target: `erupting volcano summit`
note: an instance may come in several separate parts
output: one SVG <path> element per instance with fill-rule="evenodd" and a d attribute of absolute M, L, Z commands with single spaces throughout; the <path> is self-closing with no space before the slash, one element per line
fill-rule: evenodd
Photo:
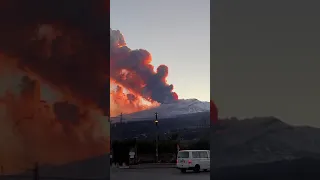
<path fill-rule="evenodd" d="M 166 65 L 160 65 L 155 72 L 154 67 L 151 63 L 152 59 L 151 54 L 147 51 L 143 49 L 133 50 L 127 47 L 123 36 L 119 30 L 114 30 L 110 29 L 111 43 L 111 50 L 110 71 L 112 82 L 115 83 L 115 90 L 112 91 L 111 96 L 113 104 L 119 107 L 111 107 L 112 111 L 111 115 L 116 115 L 120 111 L 126 113 L 130 113 L 146 109 L 155 106 L 159 103 L 166 103 L 178 100 L 178 95 L 173 90 L 173 85 L 167 84 L 168 68 Z M 129 91 L 124 96 L 123 88 Z"/>

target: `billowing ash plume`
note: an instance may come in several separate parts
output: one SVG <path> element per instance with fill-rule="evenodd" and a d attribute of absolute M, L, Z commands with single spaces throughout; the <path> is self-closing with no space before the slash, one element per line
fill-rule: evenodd
<path fill-rule="evenodd" d="M 0 0 L 0 54 L 16 58 L 21 69 L 29 69 L 47 81 L 56 86 L 70 90 L 75 98 L 98 104 L 108 114 L 110 101 L 108 92 L 110 88 L 110 84 L 108 78 L 110 69 L 109 62 L 109 51 L 110 47 L 109 40 L 109 0 L 31 0 L 27 1 L 21 0 Z"/>
<path fill-rule="evenodd" d="M 164 65 L 160 65 L 154 72 L 154 67 L 150 64 L 152 59 L 151 55 L 148 51 L 141 49 L 136 50 L 132 50 L 126 46 L 126 43 L 124 37 L 119 30 L 114 30 L 110 29 L 111 45 L 111 77 L 123 85 L 127 88 L 142 95 L 142 96 L 156 101 L 162 103 L 170 102 L 178 99 L 177 93 L 173 92 L 173 85 L 168 85 L 166 81 L 168 74 L 168 67 Z"/>
<path fill-rule="evenodd" d="M 131 50 L 125 46 L 125 42 L 123 37 L 119 31 L 110 31 L 109 24 L 109 4 L 108 0 L 19 0 L 0 0 L 0 54 L 16 58 L 21 69 L 29 69 L 52 84 L 59 87 L 68 89 L 74 96 L 87 101 L 93 102 L 97 104 L 108 113 L 110 102 L 110 98 L 108 92 L 110 88 L 110 83 L 108 80 L 111 71 L 111 78 L 113 78 L 127 88 L 133 91 L 138 95 L 140 94 L 147 98 L 160 102 L 172 101 L 176 98 L 176 94 L 172 92 L 173 86 L 167 85 L 165 79 L 168 73 L 168 68 L 163 65 L 157 68 L 156 72 L 153 71 L 153 66 L 148 63 L 152 62 L 150 53 L 144 50 Z M 110 62 L 110 44 L 109 40 L 111 32 L 111 60 Z"/>

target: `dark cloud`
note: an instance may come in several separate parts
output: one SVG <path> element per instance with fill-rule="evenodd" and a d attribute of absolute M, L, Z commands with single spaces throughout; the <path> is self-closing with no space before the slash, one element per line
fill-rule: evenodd
<path fill-rule="evenodd" d="M 110 37 L 109 34 L 109 1 L 103 0 L 31 0 L 27 1 L 21 0 L 0 0 L 0 30 L 0 52 L 7 55 L 19 58 L 19 66 L 23 69 L 30 69 L 48 81 L 57 86 L 67 88 L 73 92 L 74 96 L 80 97 L 85 100 L 97 103 L 108 112 L 110 102 L 108 93 L 110 89 L 109 74 L 110 69 L 109 62 Z"/>
<path fill-rule="evenodd" d="M 155 72 L 153 65 L 150 64 L 152 59 L 151 54 L 147 51 L 143 49 L 132 50 L 126 46 L 126 43 L 123 36 L 120 31 L 110 29 L 111 39 L 111 76 L 126 87 L 146 97 L 161 103 L 171 102 L 179 98 L 176 93 L 172 91 L 174 86 L 167 84 L 166 79 L 168 75 L 168 67 L 164 65 L 159 66 Z M 128 71 L 125 78 L 123 77 L 122 70 L 124 69 Z"/>

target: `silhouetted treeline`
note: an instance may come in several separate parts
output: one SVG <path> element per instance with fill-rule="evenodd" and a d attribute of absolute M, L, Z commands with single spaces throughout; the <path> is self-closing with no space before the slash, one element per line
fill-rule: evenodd
<path fill-rule="evenodd" d="M 137 152 L 139 158 L 139 155 L 146 154 L 155 154 L 156 146 L 156 140 L 152 141 L 142 140 L 130 139 L 132 140 L 121 140 L 123 141 L 116 140 L 112 142 L 112 146 L 113 158 L 114 162 L 128 162 L 129 160 L 129 152 L 132 150 Z M 177 144 L 179 144 L 180 149 L 209 149 L 210 147 L 209 141 L 204 139 L 202 139 L 198 141 L 186 142 L 180 142 L 177 140 L 159 140 L 158 143 L 158 149 L 159 155 L 164 154 L 176 154 L 178 149 L 177 148 Z"/>
<path fill-rule="evenodd" d="M 155 139 L 157 131 L 161 139 L 167 139 L 166 134 L 170 132 L 180 132 L 180 137 L 185 136 L 184 139 L 193 139 L 198 137 L 203 131 L 201 128 L 205 128 L 209 129 L 209 112 L 205 112 L 201 113 L 198 113 L 176 117 L 174 118 L 168 118 L 162 119 L 159 113 L 159 119 L 158 128 L 154 125 L 153 119 L 140 121 L 131 121 L 131 123 L 129 119 L 127 123 L 125 120 L 121 123 L 112 124 L 111 129 L 111 135 L 114 140 L 121 140 L 135 138 L 142 140 L 151 140 Z"/>
<path fill-rule="evenodd" d="M 138 149 L 139 153 L 149 153 L 154 151 L 156 147 L 156 145 L 155 141 L 143 141 L 129 140 L 126 140 L 122 141 L 113 141 L 112 146 L 114 152 L 118 148 L 126 149 L 126 152 L 127 150 L 129 154 L 130 149 L 135 148 L 135 147 Z M 159 152 L 160 151 L 166 153 L 171 153 L 176 151 L 176 146 L 177 142 L 175 141 L 170 141 L 160 140 L 158 143 Z"/>

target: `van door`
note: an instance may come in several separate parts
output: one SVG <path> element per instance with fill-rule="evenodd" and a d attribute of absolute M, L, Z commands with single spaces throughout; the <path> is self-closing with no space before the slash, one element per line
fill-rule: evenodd
<path fill-rule="evenodd" d="M 203 163 L 200 157 L 200 155 L 199 151 L 192 151 L 192 161 L 193 165 L 199 164 L 201 169 L 202 167 L 203 169 L 203 164 L 202 166 Z"/>
<path fill-rule="evenodd" d="M 209 156 L 208 151 L 200 151 L 199 153 L 201 161 L 202 167 L 201 169 L 204 169 L 209 170 L 210 168 L 210 160 Z"/>
<path fill-rule="evenodd" d="M 190 159 L 190 152 L 188 151 L 179 151 L 177 157 L 177 164 L 181 167 L 186 167 L 184 168 L 188 167 L 189 157 Z"/>
<path fill-rule="evenodd" d="M 210 170 L 210 165 L 211 161 L 210 156 L 210 151 L 211 150 L 207 151 L 208 156 L 207 161 L 208 170 Z"/>

